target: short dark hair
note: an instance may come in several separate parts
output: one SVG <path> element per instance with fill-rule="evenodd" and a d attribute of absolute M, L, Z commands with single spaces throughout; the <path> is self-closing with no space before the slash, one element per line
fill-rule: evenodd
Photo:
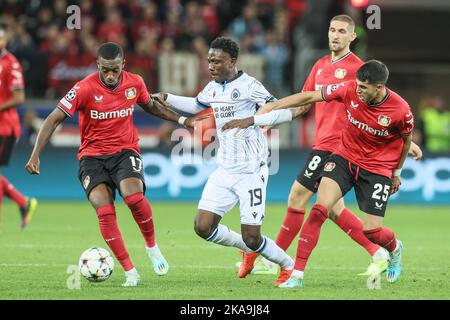
<path fill-rule="evenodd" d="M 239 55 L 239 47 L 237 43 L 231 39 L 229 38 L 223 37 L 219 37 L 217 38 L 211 42 L 210 48 L 217 49 L 222 49 L 223 51 L 228 53 L 232 58 L 236 58 L 237 59 Z"/>
<path fill-rule="evenodd" d="M 119 57 L 123 58 L 124 56 L 122 47 L 118 44 L 113 42 L 106 42 L 108 43 L 103 43 L 99 48 L 98 53 L 98 57 L 101 57 L 107 60 L 113 60 Z"/>
<path fill-rule="evenodd" d="M 355 27 L 355 23 L 354 20 L 348 15 L 342 14 L 340 15 L 335 16 L 330 20 L 330 24 L 333 21 L 339 21 L 344 22 L 348 24 L 353 31 Z"/>
<path fill-rule="evenodd" d="M 356 78 L 361 81 L 368 81 L 369 84 L 386 84 L 388 80 L 389 76 L 389 71 L 386 65 L 380 61 L 376 60 L 369 60 L 359 68 L 356 75 Z"/>

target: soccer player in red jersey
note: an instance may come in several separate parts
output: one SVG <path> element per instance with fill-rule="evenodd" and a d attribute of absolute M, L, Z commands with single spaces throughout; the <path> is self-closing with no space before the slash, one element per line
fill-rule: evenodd
<path fill-rule="evenodd" d="M 80 163 L 78 176 L 89 200 L 96 211 L 102 236 L 125 271 L 126 281 L 122 286 L 136 286 L 141 279 L 130 259 L 117 224 L 114 203 L 116 188 L 132 212 L 135 221 L 138 225 L 145 240 L 146 250 L 156 274 L 165 275 L 170 267 L 156 244 L 152 211 L 149 201 L 144 197 L 145 183 L 137 130 L 133 123 L 133 113 L 136 105 L 140 106 L 143 110 L 158 117 L 192 127 L 192 120 L 180 116 L 165 106 L 164 102 L 152 98 L 145 86 L 143 79 L 139 76 L 123 70 L 125 62 L 122 48 L 118 44 L 109 42 L 101 45 L 99 49 L 97 63 L 99 71 L 88 76 L 75 84 L 45 121 L 38 134 L 36 143 L 26 168 L 31 174 L 39 174 L 39 156 L 56 128 L 67 116 L 72 117 L 78 110 L 81 141 L 77 156 Z"/>
<path fill-rule="evenodd" d="M 389 196 L 397 192 L 401 184 L 400 173 L 411 144 L 414 121 L 409 105 L 397 94 L 386 87 L 389 73 L 387 67 L 379 61 L 371 60 L 359 68 L 355 80 L 324 86 L 321 90 L 299 93 L 265 105 L 263 109 L 270 110 L 296 107 L 310 103 L 324 101 L 340 101 L 346 115 L 345 124 L 339 144 L 325 164 L 322 173 L 316 201 L 300 233 L 295 267 L 289 279 L 278 286 L 284 288 L 303 287 L 303 273 L 308 259 L 318 240 L 322 224 L 329 217 L 329 213 L 340 199 L 352 188 L 354 188 L 359 207 L 365 214 L 362 225 L 354 223 L 353 236 L 361 239 L 365 236 L 374 243 L 373 261 L 365 273 L 360 275 L 376 276 L 387 270 L 387 282 L 395 282 L 399 279 L 401 272 L 402 243 L 389 228 L 383 226 L 383 220 Z M 240 120 L 229 127 L 245 127 L 249 125 L 260 125 L 266 123 L 256 123 L 254 117 Z M 272 117 L 283 118 L 280 113 L 290 113 L 290 110 L 277 110 L 266 114 L 274 113 Z M 341 213 L 334 212 L 339 218 Z"/>
<path fill-rule="evenodd" d="M 21 65 L 13 54 L 9 53 L 6 47 L 8 40 L 7 28 L 2 24 L 0 24 L 0 167 L 8 165 L 15 144 L 20 135 L 20 126 L 19 117 L 16 109 L 17 105 L 25 103 L 24 79 Z M 21 215 L 21 228 L 24 229 L 30 221 L 37 206 L 37 200 L 34 198 L 29 198 L 25 196 L 10 183 L 4 176 L 0 175 L 0 210 L 4 194 L 18 205 Z"/>
<path fill-rule="evenodd" d="M 317 191 L 320 180 L 320 175 L 325 164 L 340 142 L 340 135 L 347 116 L 338 105 L 343 104 L 339 101 L 322 101 L 315 103 L 315 119 L 316 123 L 314 144 L 305 164 L 293 184 L 288 199 L 288 206 L 283 223 L 276 239 L 276 244 L 286 251 L 301 228 L 304 218 L 306 207 L 312 197 Z M 354 31 L 355 23 L 349 15 L 339 15 L 331 18 L 328 35 L 331 54 L 319 59 L 314 65 L 301 91 L 316 91 L 328 84 L 355 79 L 357 70 L 365 63 L 350 51 L 350 44 L 357 37 Z M 372 242 L 365 237 L 359 237 L 353 232 L 360 224 L 358 218 L 345 208 L 343 197 L 338 201 L 330 212 L 330 217 L 343 231 L 364 248 L 373 256 L 379 246 L 374 246 Z M 249 274 L 254 267 L 254 262 L 257 255 L 253 253 L 243 254 L 243 261 L 240 267 Z M 263 269 L 267 262 L 263 260 L 263 265 L 252 272 L 257 273 L 259 269 L 263 274 L 268 271 Z M 420 148 L 414 144 L 412 154 L 421 154 Z M 278 280 L 275 285 L 284 282 L 287 278 Z"/>

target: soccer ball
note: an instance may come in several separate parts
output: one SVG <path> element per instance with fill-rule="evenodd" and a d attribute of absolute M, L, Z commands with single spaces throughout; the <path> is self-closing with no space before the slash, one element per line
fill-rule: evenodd
<path fill-rule="evenodd" d="M 112 257 L 108 251 L 102 248 L 92 247 L 83 252 L 80 258 L 79 263 L 80 273 L 88 280 L 94 282 L 99 282 L 107 280 L 111 275 L 113 271 L 114 267 L 114 261 Z"/>

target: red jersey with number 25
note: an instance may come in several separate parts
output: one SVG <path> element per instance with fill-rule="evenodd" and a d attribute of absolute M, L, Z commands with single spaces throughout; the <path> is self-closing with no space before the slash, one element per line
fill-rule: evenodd
<path fill-rule="evenodd" d="M 403 140 L 401 135 L 407 135 L 412 133 L 414 125 L 413 115 L 407 102 L 396 93 L 388 89 L 386 97 L 378 104 L 368 104 L 360 100 L 356 93 L 357 83 L 353 80 L 321 88 L 324 101 L 330 101 L 334 100 L 343 102 L 346 116 L 341 142 L 335 153 L 366 170 L 373 173 L 391 178 L 393 170 L 397 168 L 403 146 Z"/>
<path fill-rule="evenodd" d="M 315 91 L 320 90 L 324 86 L 335 83 L 355 79 L 357 70 L 362 66 L 364 62 L 351 52 L 348 53 L 332 62 L 331 55 L 324 56 L 315 63 L 303 87 L 303 91 Z M 319 102 L 315 103 L 315 134 L 314 143 L 312 149 L 333 152 L 340 142 L 341 132 L 344 121 L 346 116 L 342 109 L 341 102 L 334 101 L 328 102 Z"/>
<path fill-rule="evenodd" d="M 133 114 L 136 104 L 147 104 L 151 98 L 141 77 L 129 72 L 123 71 L 121 77 L 119 86 L 112 90 L 106 87 L 101 81 L 98 73 L 94 73 L 77 83 L 58 104 L 58 108 L 71 117 L 78 111 L 81 142 L 78 152 L 78 159 L 84 156 L 94 156 L 115 154 L 127 149 L 140 152 L 138 144 L 138 132 L 133 123 Z"/>
<path fill-rule="evenodd" d="M 12 98 L 14 90 L 24 89 L 24 81 L 22 67 L 14 55 L 7 51 L 0 55 L 0 104 L 1 104 Z M 20 123 L 18 114 L 15 106 L 14 106 L 0 112 L 0 136 L 13 136 L 17 137 L 20 136 Z"/>

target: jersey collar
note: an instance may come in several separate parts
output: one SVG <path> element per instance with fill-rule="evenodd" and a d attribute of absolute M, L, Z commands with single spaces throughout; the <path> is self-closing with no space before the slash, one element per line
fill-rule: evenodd
<path fill-rule="evenodd" d="M 239 70 L 237 74 L 230 80 L 228 81 L 223 81 L 229 83 L 237 79 L 241 76 L 243 75 L 243 71 L 241 70 Z"/>
<path fill-rule="evenodd" d="M 389 97 L 390 95 L 390 91 L 387 87 L 386 89 L 386 93 L 387 92 L 385 96 L 380 102 L 376 103 L 368 103 L 369 108 L 370 107 L 374 107 L 382 105 Z"/>
<path fill-rule="evenodd" d="M 237 79 L 241 76 L 242 76 L 244 72 L 241 70 L 239 70 L 237 74 L 231 79 L 228 81 L 226 80 L 219 84 L 222 86 L 222 90 L 225 91 L 225 88 L 227 84 Z"/>
<path fill-rule="evenodd" d="M 330 55 L 331 64 L 334 64 L 341 61 L 352 54 L 352 53 L 350 50 L 349 52 L 339 58 L 335 60 L 331 60 L 331 56 Z"/>

